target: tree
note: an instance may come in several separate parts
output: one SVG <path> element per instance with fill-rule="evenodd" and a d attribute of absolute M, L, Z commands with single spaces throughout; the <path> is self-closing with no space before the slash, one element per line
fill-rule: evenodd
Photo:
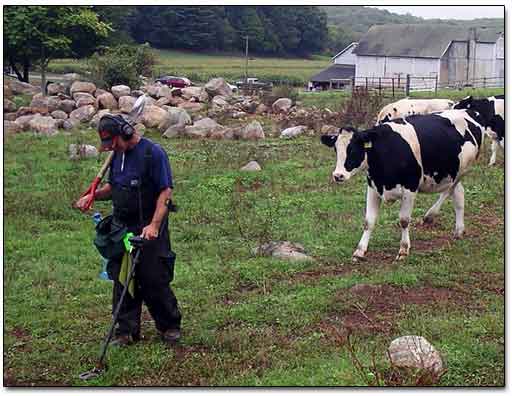
<path fill-rule="evenodd" d="M 29 71 L 31 66 L 37 64 L 41 71 L 41 84 L 43 95 L 46 91 L 46 71 L 49 61 L 58 57 L 74 55 L 79 56 L 84 56 L 93 51 L 100 41 L 108 36 L 111 29 L 109 24 L 99 21 L 97 14 L 89 6 L 5 6 L 4 11 L 4 56 L 21 81 L 29 82 Z M 18 70 L 19 64 L 23 67 L 23 75 Z"/>

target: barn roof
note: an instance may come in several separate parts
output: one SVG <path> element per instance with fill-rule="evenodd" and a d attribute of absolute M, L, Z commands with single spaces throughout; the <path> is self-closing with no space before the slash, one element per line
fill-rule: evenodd
<path fill-rule="evenodd" d="M 310 82 L 328 82 L 332 79 L 347 79 L 351 78 L 355 76 L 355 65 L 333 64 L 310 78 Z"/>
<path fill-rule="evenodd" d="M 457 27 L 452 25 L 442 24 L 396 24 L 392 25 L 374 25 L 368 31 L 360 40 L 358 45 L 353 52 L 360 56 L 385 56 L 408 57 L 440 58 L 449 45 L 453 41 L 466 41 L 475 36 L 476 42 L 488 42 L 492 43 L 496 42 L 501 32 L 497 29 L 491 28 L 477 28 L 473 29 Z"/>
<path fill-rule="evenodd" d="M 341 51 L 339 52 L 330 59 L 333 60 L 335 59 L 353 47 L 357 46 L 358 43 L 357 42 L 353 42 L 351 43 Z"/>

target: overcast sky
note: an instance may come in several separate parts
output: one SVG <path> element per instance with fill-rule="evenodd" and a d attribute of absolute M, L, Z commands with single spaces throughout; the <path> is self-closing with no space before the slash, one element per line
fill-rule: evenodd
<path fill-rule="evenodd" d="M 438 6 L 375 6 L 375 8 L 384 9 L 394 13 L 401 14 L 409 13 L 414 16 L 426 18 L 457 19 L 493 18 L 504 18 L 504 6 L 472 6 L 468 5 L 464 6 Z"/>

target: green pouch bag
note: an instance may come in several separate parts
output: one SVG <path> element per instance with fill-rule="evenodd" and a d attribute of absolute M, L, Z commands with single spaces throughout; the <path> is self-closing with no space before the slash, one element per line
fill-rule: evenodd
<path fill-rule="evenodd" d="M 121 258 L 125 251 L 123 239 L 127 232 L 127 227 L 123 224 L 116 222 L 111 214 L 100 221 L 96 226 L 96 236 L 94 240 L 94 244 L 101 255 L 102 256 L 107 259 L 114 259 Z"/>

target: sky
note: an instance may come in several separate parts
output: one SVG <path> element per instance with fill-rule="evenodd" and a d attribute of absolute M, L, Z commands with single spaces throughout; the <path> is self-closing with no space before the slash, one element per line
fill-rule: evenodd
<path fill-rule="evenodd" d="M 504 18 L 504 10 L 503 6 L 494 6 L 490 5 L 486 6 L 438 6 L 374 6 L 375 8 L 384 9 L 394 13 L 401 14 L 409 13 L 414 16 L 426 18 L 457 19 L 493 18 Z"/>

